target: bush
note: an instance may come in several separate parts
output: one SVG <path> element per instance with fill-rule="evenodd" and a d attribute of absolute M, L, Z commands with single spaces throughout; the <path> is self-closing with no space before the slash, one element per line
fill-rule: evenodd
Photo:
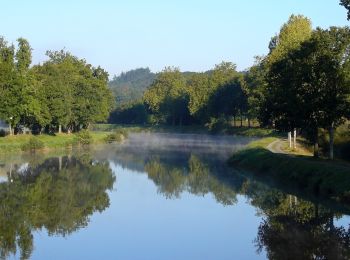
<path fill-rule="evenodd" d="M 34 136 L 32 136 L 27 143 L 23 144 L 21 148 L 24 151 L 28 151 L 28 150 L 32 151 L 36 151 L 36 150 L 44 148 L 44 143 L 38 138 Z"/>
<path fill-rule="evenodd" d="M 91 144 L 92 142 L 92 137 L 89 131 L 87 130 L 81 130 L 81 131 L 75 134 L 75 142 L 79 144 L 86 145 Z"/>
<path fill-rule="evenodd" d="M 105 142 L 110 143 L 117 142 L 121 142 L 127 138 L 128 137 L 128 133 L 125 129 L 119 128 L 121 129 L 117 129 L 112 133 L 108 134 L 105 138 Z"/>
<path fill-rule="evenodd" d="M 215 118 L 211 117 L 209 122 L 205 125 L 211 133 L 215 133 L 214 134 L 222 132 L 224 130 L 229 127 L 229 125 L 227 121 L 224 117 Z"/>

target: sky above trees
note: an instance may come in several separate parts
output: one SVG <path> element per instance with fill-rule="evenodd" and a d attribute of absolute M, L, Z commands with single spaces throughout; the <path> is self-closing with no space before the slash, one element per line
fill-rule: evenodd
<path fill-rule="evenodd" d="M 94 65 L 98 64 L 105 68 L 112 75 L 135 68 L 148 66 L 153 71 L 159 71 L 170 64 L 181 68 L 181 70 L 202 71 L 209 69 L 223 60 L 235 62 L 240 70 L 246 69 L 253 64 L 254 56 L 268 53 L 269 39 L 276 34 L 291 14 L 302 14 L 310 18 L 314 27 L 344 26 L 350 24 L 346 19 L 346 9 L 339 5 L 339 1 L 310 1 L 288 0 L 265 0 L 236 1 L 229 0 L 207 1 L 193 0 L 163 1 L 157 0 L 143 1 L 139 0 L 125 1 L 94 0 L 28 1 L 13 0 L 2 3 L 2 11 L 0 27 L 0 33 L 12 42 L 21 37 L 30 39 L 33 50 L 33 64 L 46 60 L 45 53 L 46 49 L 60 49 L 64 47 L 78 56 L 84 57 Z"/>

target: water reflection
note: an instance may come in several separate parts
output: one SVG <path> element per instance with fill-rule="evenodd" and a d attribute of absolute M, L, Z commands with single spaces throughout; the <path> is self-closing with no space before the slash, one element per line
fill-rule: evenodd
<path fill-rule="evenodd" d="M 170 199 L 179 199 L 184 191 L 200 196 L 207 194 L 212 194 L 217 202 L 226 206 L 233 205 L 237 202 L 237 195 L 244 195 L 250 204 L 256 208 L 258 215 L 262 218 L 254 243 L 258 253 L 265 251 L 269 259 L 350 259 L 350 230 L 348 226 L 335 226 L 334 221 L 341 218 L 344 213 L 348 214 L 348 209 L 341 210 L 339 205 L 329 206 L 328 201 L 316 200 L 310 200 L 290 194 L 278 188 L 270 186 L 226 167 L 221 156 L 218 157 L 214 154 L 193 153 L 188 151 L 168 151 L 153 149 L 147 152 L 143 150 L 128 150 L 126 146 L 121 153 L 118 149 L 114 157 L 114 162 L 128 168 L 138 169 L 146 173 L 158 188 L 158 192 Z"/>
<path fill-rule="evenodd" d="M 102 211 L 108 207 L 110 202 L 106 190 L 111 189 L 115 180 L 108 163 L 93 162 L 88 156 L 78 158 L 65 156 L 56 158 L 47 159 L 42 162 L 35 161 L 19 164 L 9 163 L 2 166 L 2 176 L 5 171 L 9 181 L 0 183 L 0 258 L 5 259 L 19 250 L 21 259 L 28 259 L 33 251 L 33 231 L 45 228 L 50 235 L 66 236 L 88 224 L 90 215 L 96 211 Z"/>

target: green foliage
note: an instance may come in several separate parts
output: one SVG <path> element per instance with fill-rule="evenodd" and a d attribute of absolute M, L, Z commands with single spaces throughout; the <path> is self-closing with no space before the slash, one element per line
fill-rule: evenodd
<path fill-rule="evenodd" d="M 205 125 L 211 133 L 219 133 L 223 131 L 223 129 L 227 129 L 228 128 L 230 124 L 227 119 L 221 116 L 221 117 L 218 118 L 214 117 L 210 118 L 210 121 Z"/>
<path fill-rule="evenodd" d="M 30 151 L 35 152 L 37 150 L 44 148 L 45 145 L 44 144 L 38 137 L 32 136 L 31 136 L 27 143 L 23 144 L 21 148 L 24 151 Z"/>
<path fill-rule="evenodd" d="M 265 93 L 266 108 L 264 112 L 274 123 L 276 127 L 282 130 L 290 130 L 297 127 L 303 129 L 307 132 L 309 140 L 317 143 L 318 135 L 318 128 L 333 129 L 344 122 L 344 118 L 348 117 L 350 105 L 349 99 L 350 91 L 348 75 L 350 61 L 348 51 L 348 47 L 350 43 L 350 32 L 348 28 L 341 28 L 331 27 L 330 29 L 324 30 L 318 28 L 312 34 L 311 38 L 301 44 L 299 49 L 291 51 L 284 57 L 272 64 L 269 69 L 268 76 L 268 86 Z"/>
<path fill-rule="evenodd" d="M 350 0 L 340 0 L 340 5 L 341 5 L 346 8 L 348 12 L 347 13 L 347 19 L 350 20 Z"/>
<path fill-rule="evenodd" d="M 282 26 L 278 35 L 272 38 L 272 42 L 270 42 L 270 53 L 268 57 L 268 62 L 273 63 L 285 57 L 290 51 L 298 49 L 302 42 L 303 42 L 311 37 L 312 29 L 311 21 L 307 18 L 301 15 L 291 15 L 287 23 Z"/>
<path fill-rule="evenodd" d="M 128 133 L 125 129 L 121 128 L 119 128 L 115 130 L 111 133 L 109 134 L 105 137 L 105 142 L 108 143 L 118 142 L 119 143 L 123 141 L 128 137 Z"/>
<path fill-rule="evenodd" d="M 149 116 L 147 112 L 146 108 L 143 102 L 141 101 L 134 101 L 136 102 L 125 103 L 125 104 L 118 107 L 113 111 L 111 113 L 109 117 L 108 122 L 114 124 L 144 124 L 148 123 L 149 120 Z"/>
<path fill-rule="evenodd" d="M 28 127 L 34 132 L 41 133 L 42 131 L 53 132 L 63 128 L 67 131 L 78 131 L 82 128 L 86 128 L 92 123 L 105 121 L 113 107 L 114 102 L 112 94 L 108 86 L 108 74 L 99 67 L 93 67 L 84 60 L 80 59 L 65 51 L 47 51 L 49 60 L 40 65 L 30 68 L 31 60 L 31 48 L 27 40 L 19 37 L 17 51 L 13 45 L 9 45 L 4 39 L 0 37 L 0 101 L 2 105 L 0 109 L 0 119 L 8 123 L 13 130 L 20 125 Z"/>
<path fill-rule="evenodd" d="M 147 90 L 144 95 L 144 101 L 147 107 L 156 117 L 159 122 L 165 122 L 170 123 L 173 125 L 177 124 L 182 125 L 187 119 L 189 117 L 188 104 L 189 97 L 188 96 L 188 91 L 186 87 L 186 82 L 184 77 L 179 70 L 180 69 L 168 67 L 163 70 L 157 77 L 150 87 Z"/>
<path fill-rule="evenodd" d="M 81 131 L 75 134 L 75 139 L 76 143 L 83 145 L 87 145 L 92 143 L 93 140 L 91 135 L 89 131 L 87 130 L 81 130 Z"/>
<path fill-rule="evenodd" d="M 214 70 L 210 71 L 210 73 L 205 73 L 194 75 L 188 80 L 189 90 L 189 110 L 194 117 L 200 122 L 205 123 L 209 121 L 211 117 L 226 116 L 226 117 L 236 115 L 239 111 L 243 111 L 243 103 L 245 103 L 245 98 L 243 92 L 243 80 L 240 75 L 236 70 L 236 65 L 230 62 L 223 62 L 215 66 Z"/>
<path fill-rule="evenodd" d="M 128 104 L 141 99 L 145 91 L 152 83 L 156 76 L 157 75 L 153 73 L 147 68 L 141 68 L 121 73 L 118 77 L 114 75 L 113 80 L 109 81 L 109 86 L 113 92 L 116 98 L 116 103 L 118 107 L 123 105 Z"/>

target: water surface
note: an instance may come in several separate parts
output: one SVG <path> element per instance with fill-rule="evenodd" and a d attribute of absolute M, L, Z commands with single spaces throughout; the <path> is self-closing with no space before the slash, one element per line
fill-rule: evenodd
<path fill-rule="evenodd" d="M 134 134 L 122 145 L 115 144 L 99 146 L 92 149 L 81 149 L 57 155 L 25 155 L 3 158 L 0 163 L 0 253 L 2 258 L 61 259 L 275 259 L 346 259 L 350 254 L 349 212 L 339 206 L 335 207 L 324 201 L 300 197 L 255 179 L 248 174 L 227 167 L 225 162 L 232 152 L 245 146 L 252 139 L 246 138 L 180 134 Z"/>

